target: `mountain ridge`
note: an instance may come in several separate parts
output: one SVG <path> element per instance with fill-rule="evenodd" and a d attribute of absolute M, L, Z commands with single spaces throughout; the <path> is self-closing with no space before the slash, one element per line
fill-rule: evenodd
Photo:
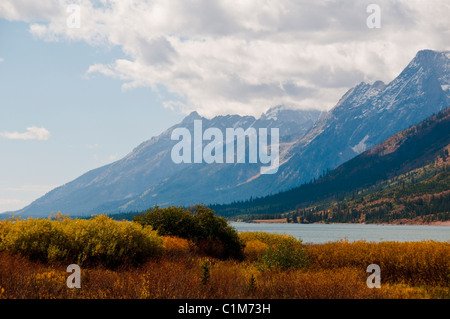
<path fill-rule="evenodd" d="M 282 122 L 272 119 L 264 118 L 264 112 L 258 120 L 252 116 L 229 115 L 219 116 L 209 119 L 202 117 L 196 112 L 192 112 L 179 123 L 169 128 L 159 135 L 141 143 L 122 159 L 110 164 L 89 171 L 72 181 L 56 188 L 24 208 L 13 213 L 25 216 L 38 214 L 42 216 L 47 216 L 52 212 L 61 211 L 77 215 L 88 215 L 98 210 L 102 203 L 122 203 L 128 199 L 146 192 L 160 182 L 175 174 L 191 164 L 175 164 L 171 159 L 171 150 L 176 141 L 171 141 L 171 133 L 175 128 L 192 126 L 195 120 L 202 120 L 204 128 L 215 127 L 222 129 L 238 125 L 246 128 L 252 126 L 260 127 L 287 126 L 282 132 L 286 138 L 290 138 L 286 134 L 290 136 L 301 135 L 313 124 L 313 120 L 322 113 L 317 110 L 289 110 L 290 114 L 296 113 L 298 119 L 304 116 L 302 126 L 295 125 L 292 121 L 286 120 Z M 277 106 L 277 114 L 283 112 L 283 108 Z M 69 209 L 75 205 L 77 209 Z M 268 112 L 274 111 L 270 108 Z"/>
<path fill-rule="evenodd" d="M 387 84 L 377 81 L 372 84 L 362 82 L 346 92 L 333 109 L 323 114 L 317 111 L 305 116 L 303 122 L 293 116 L 295 111 L 274 107 L 257 119 L 250 116 L 227 115 L 208 119 L 203 118 L 196 112 L 192 112 L 180 123 L 166 130 L 160 135 L 142 143 L 120 161 L 95 169 L 56 189 L 16 213 L 26 215 L 47 214 L 58 209 L 69 214 L 89 214 L 107 211 L 112 212 L 143 209 L 156 205 L 187 205 L 199 202 L 209 203 L 228 202 L 283 191 L 306 183 L 322 174 L 326 170 L 335 168 L 381 142 L 390 136 L 448 107 L 450 99 L 450 52 L 441 52 L 422 50 L 393 81 Z M 202 119 L 205 127 L 217 127 L 221 129 L 228 127 L 280 127 L 280 168 L 275 175 L 260 175 L 258 164 L 217 164 L 213 165 L 199 164 L 174 164 L 170 158 L 170 150 L 174 143 L 170 138 L 170 134 L 176 127 L 189 127 L 195 119 Z"/>
<path fill-rule="evenodd" d="M 448 72 L 450 63 L 447 52 L 438 52 L 425 50 L 418 52 L 416 56 L 398 76 L 388 84 L 377 81 L 372 84 L 362 82 L 347 92 L 335 107 L 322 116 L 303 137 L 288 146 L 284 156 L 288 159 L 275 176 L 260 176 L 219 194 L 210 188 L 221 180 L 213 181 L 206 186 L 197 182 L 194 184 L 187 182 L 200 173 L 197 167 L 191 167 L 181 172 L 177 177 L 185 180 L 186 185 L 179 192 L 175 181 L 169 181 L 136 200 L 139 204 L 126 205 L 122 209 L 137 209 L 139 205 L 143 207 L 155 204 L 155 197 L 159 198 L 160 202 L 167 203 L 172 198 L 183 198 L 177 204 L 193 204 L 196 197 L 190 196 L 187 187 L 198 194 L 202 190 L 200 198 L 207 199 L 211 202 L 229 202 L 286 190 L 308 182 L 328 169 L 332 169 L 381 142 L 388 137 L 412 125 L 449 106 L 448 92 L 441 89 L 447 85 L 449 79 Z M 439 66 L 435 66 L 433 61 L 438 61 Z"/>
<path fill-rule="evenodd" d="M 223 205 L 210 205 L 218 214 L 229 216 L 241 215 L 245 213 L 256 215 L 258 214 L 281 213 L 312 205 L 318 202 L 352 193 L 357 193 L 362 189 L 374 186 L 379 182 L 397 178 L 398 176 L 443 160 L 443 166 L 449 160 L 450 140 L 450 108 L 448 108 L 410 128 L 404 130 L 396 134 L 369 150 L 346 162 L 317 180 L 293 189 L 273 195 L 233 204 Z"/>

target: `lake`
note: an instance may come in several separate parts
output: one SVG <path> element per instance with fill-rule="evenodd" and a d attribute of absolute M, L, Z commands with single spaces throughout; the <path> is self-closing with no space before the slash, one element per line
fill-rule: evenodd
<path fill-rule="evenodd" d="M 405 225 L 386 225 L 364 224 L 303 224 L 269 223 L 254 223 L 233 222 L 229 223 L 239 232 L 246 231 L 259 231 L 291 235 L 297 238 L 301 238 L 304 243 L 322 243 L 344 239 L 351 241 L 363 240 L 376 242 L 385 241 L 400 241 L 398 242 L 427 240 L 442 241 L 450 241 L 450 226 Z"/>

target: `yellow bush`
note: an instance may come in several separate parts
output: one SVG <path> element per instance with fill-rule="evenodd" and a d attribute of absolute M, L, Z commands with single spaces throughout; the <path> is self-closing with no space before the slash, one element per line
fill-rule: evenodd
<path fill-rule="evenodd" d="M 268 245 L 258 240 L 251 240 L 246 243 L 246 245 L 244 251 L 245 258 L 250 261 L 255 261 L 262 257 L 268 247 Z"/>
<path fill-rule="evenodd" d="M 61 227 L 57 227 L 56 223 L 46 219 L 35 219 L 31 218 L 27 220 L 11 220 L 3 221 L 1 230 L 2 234 L 0 244 L 0 249 L 9 251 L 22 253 L 33 259 L 45 261 L 50 257 L 57 257 L 62 259 L 69 254 L 70 240 L 68 236 Z"/>
<path fill-rule="evenodd" d="M 296 239 L 292 236 L 283 234 L 279 234 L 262 232 L 243 232 L 239 234 L 239 237 L 245 244 L 250 241 L 255 241 L 255 240 L 259 241 L 268 245 L 275 245 L 284 242 L 293 238 Z M 301 243 L 301 241 L 298 242 Z"/>
<path fill-rule="evenodd" d="M 163 243 L 164 251 L 167 255 L 178 256 L 185 256 L 189 254 L 194 244 L 190 241 L 189 240 L 177 237 L 169 236 L 163 236 L 162 239 L 163 239 Z"/>
<path fill-rule="evenodd" d="M 144 227 L 134 222 L 120 221 L 115 221 L 105 215 L 101 215 L 89 220 L 62 218 L 55 220 L 44 219 L 10 220 L 1 222 L 0 249 L 23 255 L 32 259 L 51 262 L 60 261 L 68 261 L 80 264 L 102 264 L 109 267 L 117 266 L 125 262 L 136 263 L 141 263 L 147 258 L 156 255 L 162 251 L 162 239 L 148 226 Z"/>

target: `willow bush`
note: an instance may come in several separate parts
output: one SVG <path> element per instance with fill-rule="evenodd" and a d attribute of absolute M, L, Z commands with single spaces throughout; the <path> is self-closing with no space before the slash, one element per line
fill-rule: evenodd
<path fill-rule="evenodd" d="M 272 234 L 261 232 L 245 232 L 238 235 L 245 245 L 244 253 L 247 259 L 251 261 L 258 261 L 260 269 L 268 269 L 283 270 L 299 268 L 303 268 L 308 266 L 308 261 L 304 245 L 301 240 L 289 235 Z"/>
<path fill-rule="evenodd" d="M 34 260 L 45 262 L 72 262 L 82 265 L 90 265 L 99 264 L 112 268 L 126 263 L 137 264 L 144 262 L 148 258 L 162 253 L 163 241 L 151 227 L 125 221 L 115 221 L 103 214 L 91 219 L 81 219 L 59 218 L 55 220 L 30 218 L 25 220 L 15 219 L 0 221 L 0 250 L 16 253 Z"/>

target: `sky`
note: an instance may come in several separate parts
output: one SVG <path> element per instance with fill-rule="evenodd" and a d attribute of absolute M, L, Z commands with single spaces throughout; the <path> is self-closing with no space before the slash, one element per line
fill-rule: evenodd
<path fill-rule="evenodd" d="M 1 0 L 0 6 L 0 212 L 20 209 L 52 189 L 68 182 L 90 170 L 122 158 L 142 142 L 156 136 L 194 110 L 206 117 L 226 114 L 259 115 L 271 107 L 282 104 L 294 108 L 329 110 L 349 88 L 361 82 L 390 81 L 396 77 L 420 49 L 450 50 L 450 2 L 446 0 L 372 0 L 368 1 L 332 0 L 306 1 L 300 0 L 158 0 L 151 1 L 111 0 L 88 1 L 84 0 Z M 370 3 L 380 7 L 380 28 L 368 28 L 367 21 L 374 12 L 366 10 Z"/>

